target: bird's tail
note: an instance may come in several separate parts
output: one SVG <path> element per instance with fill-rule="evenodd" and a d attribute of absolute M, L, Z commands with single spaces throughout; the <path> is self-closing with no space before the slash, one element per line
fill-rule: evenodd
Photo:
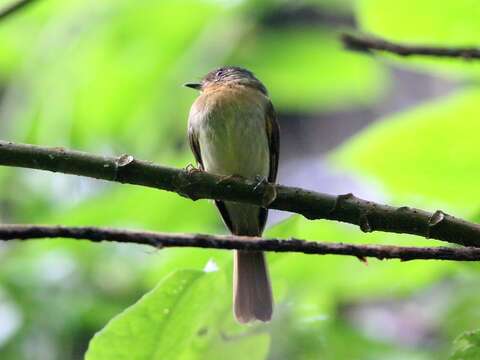
<path fill-rule="evenodd" d="M 234 313 L 237 320 L 241 323 L 246 323 L 254 320 L 267 321 L 271 320 L 273 308 L 272 291 L 264 254 L 261 252 L 239 251 L 234 251 L 233 287 Z"/>

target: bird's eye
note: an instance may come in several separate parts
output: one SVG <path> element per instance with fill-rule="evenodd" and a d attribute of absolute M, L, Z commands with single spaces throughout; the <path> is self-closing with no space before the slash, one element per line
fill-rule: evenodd
<path fill-rule="evenodd" d="M 220 77 L 224 75 L 224 70 L 218 70 L 216 73 L 216 77 Z"/>

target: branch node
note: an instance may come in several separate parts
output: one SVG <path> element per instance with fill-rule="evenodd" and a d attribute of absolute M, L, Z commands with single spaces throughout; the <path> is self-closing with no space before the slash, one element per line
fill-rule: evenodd
<path fill-rule="evenodd" d="M 266 183 L 264 186 L 262 193 L 262 206 L 268 208 L 268 206 L 274 202 L 277 196 L 277 193 L 275 185 L 270 183 Z"/>
<path fill-rule="evenodd" d="M 330 215 L 334 213 L 341 205 L 341 203 L 347 200 L 351 199 L 355 197 L 353 194 L 354 193 L 348 193 L 344 194 L 341 194 L 336 197 L 335 200 L 334 206 L 332 208 L 329 212 Z"/>
<path fill-rule="evenodd" d="M 195 201 L 202 197 L 195 196 L 195 192 L 189 191 L 191 186 L 195 184 L 195 180 L 192 180 L 197 172 L 198 171 L 192 172 L 189 170 L 182 170 L 172 179 L 172 184 L 175 188 L 177 193 L 181 196 L 189 199 Z"/>
<path fill-rule="evenodd" d="M 436 210 L 429 219 L 428 225 L 431 227 L 435 226 L 444 220 L 446 215 L 443 211 L 439 210 Z"/>
<path fill-rule="evenodd" d="M 356 256 L 358 260 L 366 266 L 368 266 L 368 259 L 366 257 L 362 256 Z"/>
<path fill-rule="evenodd" d="M 344 201 L 342 200 L 347 200 L 353 198 L 354 198 L 354 197 L 353 193 L 345 193 L 347 194 L 342 194 L 338 195 L 337 199 Z"/>
<path fill-rule="evenodd" d="M 116 163 L 117 167 L 122 167 L 126 166 L 134 161 L 134 157 L 131 155 L 127 154 L 123 154 L 116 159 Z"/>
<path fill-rule="evenodd" d="M 360 215 L 359 220 L 359 226 L 362 232 L 368 233 L 373 231 L 373 229 L 369 221 L 367 212 Z"/>
<path fill-rule="evenodd" d="M 130 155 L 126 154 L 123 154 L 112 161 L 106 162 L 103 165 L 104 168 L 108 168 L 113 167 L 113 171 L 112 180 L 117 182 L 118 178 L 119 169 L 124 167 L 128 165 L 134 161 L 134 157 Z"/>
<path fill-rule="evenodd" d="M 426 236 L 425 236 L 428 240 L 430 237 L 430 232 L 432 228 L 440 223 L 444 220 L 446 215 L 443 211 L 439 210 L 437 210 L 431 215 L 428 221 L 428 225 L 426 231 Z"/>

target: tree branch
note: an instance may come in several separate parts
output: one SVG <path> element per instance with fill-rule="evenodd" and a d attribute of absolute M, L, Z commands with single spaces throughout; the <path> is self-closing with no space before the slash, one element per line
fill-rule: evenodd
<path fill-rule="evenodd" d="M 403 261 L 412 260 L 439 260 L 476 261 L 480 260 L 480 249 L 461 247 L 456 248 L 442 247 L 407 247 L 380 245 L 359 245 L 340 243 L 317 242 L 294 239 L 288 240 L 233 236 L 220 236 L 201 234 L 173 234 L 91 227 L 39 226 L 33 225 L 0 225 L 0 240 L 17 240 L 56 238 L 65 238 L 89 240 L 94 242 L 109 241 L 124 243 L 134 243 L 152 246 L 157 248 L 174 247 L 192 247 L 216 249 L 283 252 L 292 252 L 323 255 L 330 254 L 353 256 L 363 259 L 367 257 L 372 257 L 380 259 L 399 259 Z"/>
<path fill-rule="evenodd" d="M 18 0 L 8 5 L 1 9 L 0 10 L 0 21 L 12 15 L 22 9 L 28 5 L 33 3 L 36 0 Z"/>
<path fill-rule="evenodd" d="M 301 214 L 310 219 L 325 219 L 339 221 L 357 225 L 365 232 L 380 231 L 411 234 L 468 246 L 480 247 L 480 225 L 456 218 L 439 210 L 433 213 L 409 207 L 394 207 L 372 202 L 358 198 L 351 194 L 337 196 L 290 187 L 265 183 L 257 184 L 253 182 L 230 177 L 219 177 L 205 172 L 181 170 L 137 160 L 128 155 L 123 155 L 118 158 L 94 155 L 82 152 L 67 150 L 63 148 L 51 148 L 0 141 L 0 165 L 39 169 L 155 188 L 174 192 L 191 199 L 215 199 L 252 204 Z"/>
<path fill-rule="evenodd" d="M 342 34 L 341 40 L 346 48 L 350 50 L 370 53 L 374 50 L 387 52 L 406 57 L 415 55 L 441 57 L 462 58 L 467 60 L 470 59 L 480 59 L 480 48 L 470 47 L 445 47 L 427 46 L 400 44 L 388 41 L 383 39 L 372 37 L 366 37 L 349 34 Z"/>

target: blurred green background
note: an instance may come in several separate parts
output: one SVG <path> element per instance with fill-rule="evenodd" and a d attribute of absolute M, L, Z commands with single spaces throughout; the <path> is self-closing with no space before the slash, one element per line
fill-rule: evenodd
<path fill-rule="evenodd" d="M 224 64 L 250 68 L 269 88 L 281 125 L 280 182 L 331 193 L 353 193 L 374 200 L 444 211 L 480 222 L 479 74 L 480 62 L 385 56 L 368 57 L 343 50 L 337 36 L 343 31 L 362 31 L 398 41 L 425 44 L 480 46 L 480 6 L 473 0 L 339 0 L 264 1 L 244 0 L 127 0 L 83 1 L 38 0 L 0 24 L 0 133 L 3 140 L 73 148 L 100 154 L 128 154 L 179 168 L 193 161 L 186 142 L 186 116 L 196 94 L 180 85 L 201 78 L 207 71 Z M 0 244 L 0 359 L 82 359 L 88 349 L 87 359 L 359 359 L 448 359 L 454 339 L 464 331 L 480 328 L 480 267 L 475 263 L 368 261 L 368 266 L 351 257 L 268 254 L 277 305 L 272 323 L 249 326 L 236 325 L 231 314 L 231 253 L 220 251 L 192 249 L 157 250 L 135 245 L 97 244 L 67 240 Z M 0 168 L 0 220 L 4 223 L 34 223 L 107 226 L 178 232 L 226 233 L 211 202 L 192 202 L 171 193 L 56 174 Z M 364 234 L 351 226 L 272 212 L 266 235 L 341 242 L 434 245 L 438 242 L 396 234 Z M 468 347 L 476 341 L 472 335 L 459 344 Z M 11 2 L 0 0 L 0 7 Z"/>

